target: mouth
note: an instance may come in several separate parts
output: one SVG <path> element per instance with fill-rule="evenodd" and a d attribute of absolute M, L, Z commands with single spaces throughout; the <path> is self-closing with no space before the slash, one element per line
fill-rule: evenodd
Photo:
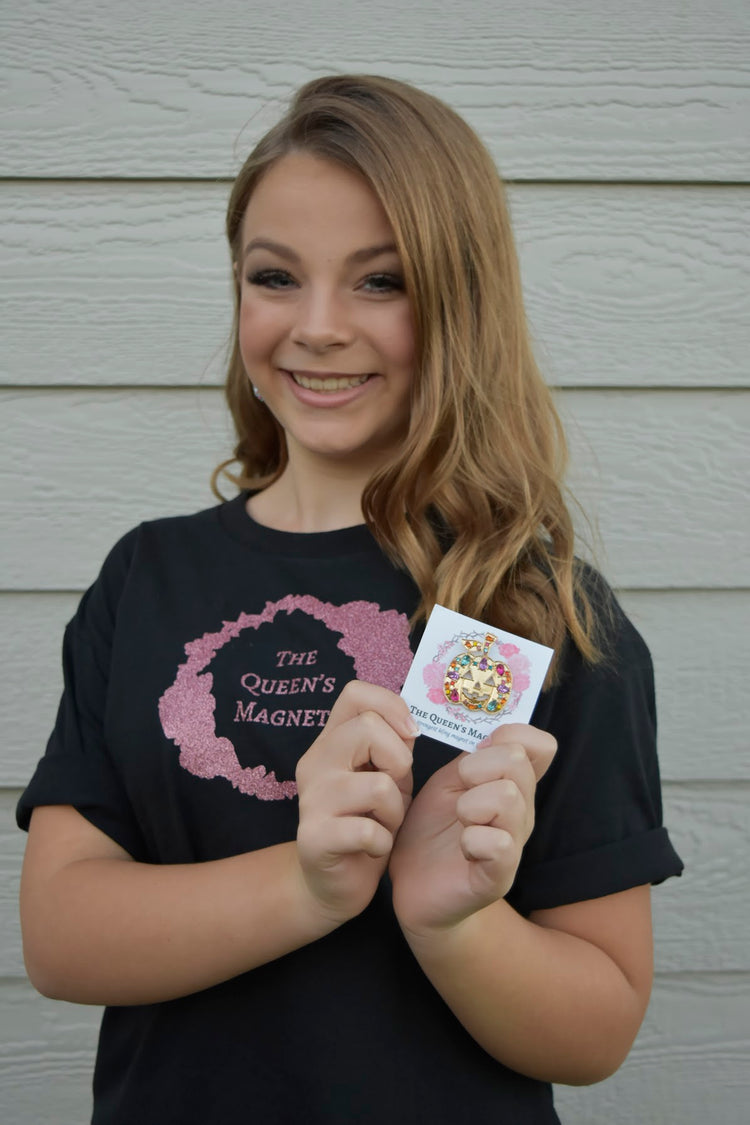
<path fill-rule="evenodd" d="M 308 373 L 289 371 L 287 372 L 298 386 L 320 393 L 332 393 L 352 389 L 362 385 L 370 378 L 370 374 L 358 375 L 334 375 L 330 373 L 315 375 Z"/>

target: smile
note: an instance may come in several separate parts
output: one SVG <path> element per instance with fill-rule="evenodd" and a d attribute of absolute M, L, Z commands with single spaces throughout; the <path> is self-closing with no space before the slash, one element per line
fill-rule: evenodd
<path fill-rule="evenodd" d="M 314 377 L 302 373 L 289 372 L 296 384 L 306 389 L 324 393 L 340 391 L 355 388 L 365 383 L 369 377 L 369 374 L 361 375 L 337 376 L 329 375 Z"/>

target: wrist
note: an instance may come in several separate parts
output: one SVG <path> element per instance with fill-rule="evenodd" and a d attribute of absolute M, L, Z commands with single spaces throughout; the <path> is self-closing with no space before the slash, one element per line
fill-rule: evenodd
<path fill-rule="evenodd" d="M 301 861 L 296 843 L 292 843 L 290 847 L 291 853 L 291 863 L 290 884 L 299 916 L 314 933 L 313 940 L 326 935 L 347 920 L 334 909 L 317 892 L 314 883 L 310 878 Z"/>
<path fill-rule="evenodd" d="M 415 956 L 425 969 L 429 965 L 437 968 L 441 965 L 469 964 L 489 950 L 493 951 L 493 957 L 499 952 L 507 952 L 509 948 L 519 950 L 528 939 L 524 932 L 529 922 L 515 911 L 504 899 L 500 899 L 456 920 L 444 924 L 424 925 L 414 925 L 399 917 L 399 924 L 406 940 Z"/>
<path fill-rule="evenodd" d="M 418 922 L 397 916 L 402 931 L 412 951 L 421 959 L 421 955 L 450 956 L 458 956 L 470 950 L 477 936 L 484 928 L 496 904 L 492 904 L 469 914 L 439 923 L 430 923 Z"/>

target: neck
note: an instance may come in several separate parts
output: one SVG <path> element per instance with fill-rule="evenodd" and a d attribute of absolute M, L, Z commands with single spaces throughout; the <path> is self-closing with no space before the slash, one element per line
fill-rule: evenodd
<path fill-rule="evenodd" d="M 253 518 L 266 526 L 280 530 L 306 533 L 330 531 L 363 523 L 361 503 L 362 492 L 372 473 L 372 466 L 353 466 L 349 460 L 342 462 L 330 461 L 307 463 L 307 458 L 291 457 L 281 477 L 266 489 L 249 499 L 248 509 Z"/>

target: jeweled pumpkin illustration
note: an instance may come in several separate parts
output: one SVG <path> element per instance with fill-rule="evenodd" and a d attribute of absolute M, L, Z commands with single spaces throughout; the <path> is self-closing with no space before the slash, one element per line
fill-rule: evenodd
<path fill-rule="evenodd" d="M 444 685 L 444 696 L 449 703 L 458 704 L 473 712 L 481 710 L 493 715 L 499 714 L 506 706 L 512 697 L 513 675 L 509 664 L 504 659 L 494 660 L 488 654 L 496 638 L 494 634 L 486 634 L 483 641 L 465 638 L 463 642 L 464 652 L 454 658 L 446 669 Z"/>
<path fill-rule="evenodd" d="M 427 700 L 434 704 L 442 704 L 450 715 L 458 720 L 467 719 L 471 712 L 474 725 L 496 721 L 499 716 L 505 717 L 514 712 L 529 685 L 531 664 L 518 645 L 488 631 L 457 634 L 441 643 L 430 662 L 422 668 L 422 677 L 427 690 Z"/>

